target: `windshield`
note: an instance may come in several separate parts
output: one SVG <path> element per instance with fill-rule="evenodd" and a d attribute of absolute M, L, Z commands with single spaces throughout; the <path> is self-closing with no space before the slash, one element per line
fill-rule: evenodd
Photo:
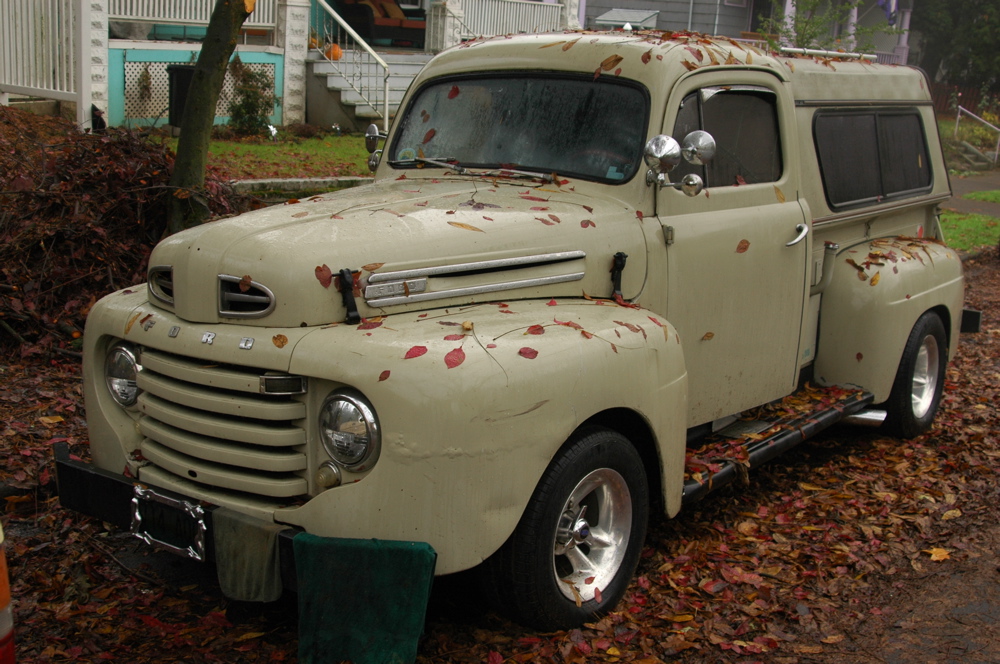
<path fill-rule="evenodd" d="M 417 158 L 428 158 L 474 168 L 514 169 L 615 183 L 627 181 L 639 170 L 648 115 L 648 101 L 643 87 L 608 78 L 526 75 L 522 74 L 484 78 L 449 80 L 428 85 L 420 91 L 409 106 L 390 153 L 390 161 L 396 168 L 416 165 Z"/>

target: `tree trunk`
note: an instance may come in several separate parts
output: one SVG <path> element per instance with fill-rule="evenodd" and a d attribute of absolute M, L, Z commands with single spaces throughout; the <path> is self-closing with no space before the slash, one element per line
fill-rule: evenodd
<path fill-rule="evenodd" d="M 175 188 L 168 228 L 170 234 L 201 224 L 210 216 L 207 202 L 203 195 L 208 148 L 215 117 L 215 111 L 231 55 L 235 49 L 239 32 L 244 22 L 253 10 L 256 0 L 216 0 L 187 96 L 181 122 L 181 130 L 174 167 L 170 183 Z"/>

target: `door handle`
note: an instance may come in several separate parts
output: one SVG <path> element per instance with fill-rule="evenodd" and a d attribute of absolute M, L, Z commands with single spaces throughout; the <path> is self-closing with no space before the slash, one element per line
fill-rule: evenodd
<path fill-rule="evenodd" d="M 786 243 L 786 247 L 790 247 L 795 245 L 801 242 L 808 235 L 809 229 L 808 225 L 804 223 L 800 223 L 795 227 L 798 234 L 792 241 Z"/>

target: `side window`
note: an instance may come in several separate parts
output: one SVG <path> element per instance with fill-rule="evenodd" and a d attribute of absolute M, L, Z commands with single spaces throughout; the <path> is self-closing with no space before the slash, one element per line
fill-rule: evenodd
<path fill-rule="evenodd" d="M 684 163 L 671 172 L 671 180 L 676 180 L 688 173 L 696 173 L 704 179 L 706 186 L 714 187 L 773 182 L 780 178 L 783 166 L 775 94 L 766 88 L 754 86 L 726 86 L 701 89 L 686 96 L 679 109 L 673 132 L 674 138 L 680 143 L 689 132 L 699 129 L 707 131 L 715 138 L 717 149 L 713 162 L 705 168 Z"/>
<path fill-rule="evenodd" d="M 814 122 L 814 138 L 826 196 L 831 208 L 836 209 L 874 203 L 909 196 L 925 190 L 932 184 L 926 142 L 920 117 L 916 111 L 866 110 L 857 111 L 834 111 L 817 113 Z"/>

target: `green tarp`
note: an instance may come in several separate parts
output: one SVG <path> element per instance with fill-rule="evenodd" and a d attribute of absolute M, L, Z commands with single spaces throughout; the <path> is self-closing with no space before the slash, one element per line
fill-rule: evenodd
<path fill-rule="evenodd" d="M 293 542 L 298 585 L 299 629 L 299 663 L 304 664 L 323 664 L 349 660 L 355 664 L 395 664 L 415 661 L 418 641 L 423 628 L 437 554 L 428 543 L 328 538 L 302 533 L 296 535 Z"/>

